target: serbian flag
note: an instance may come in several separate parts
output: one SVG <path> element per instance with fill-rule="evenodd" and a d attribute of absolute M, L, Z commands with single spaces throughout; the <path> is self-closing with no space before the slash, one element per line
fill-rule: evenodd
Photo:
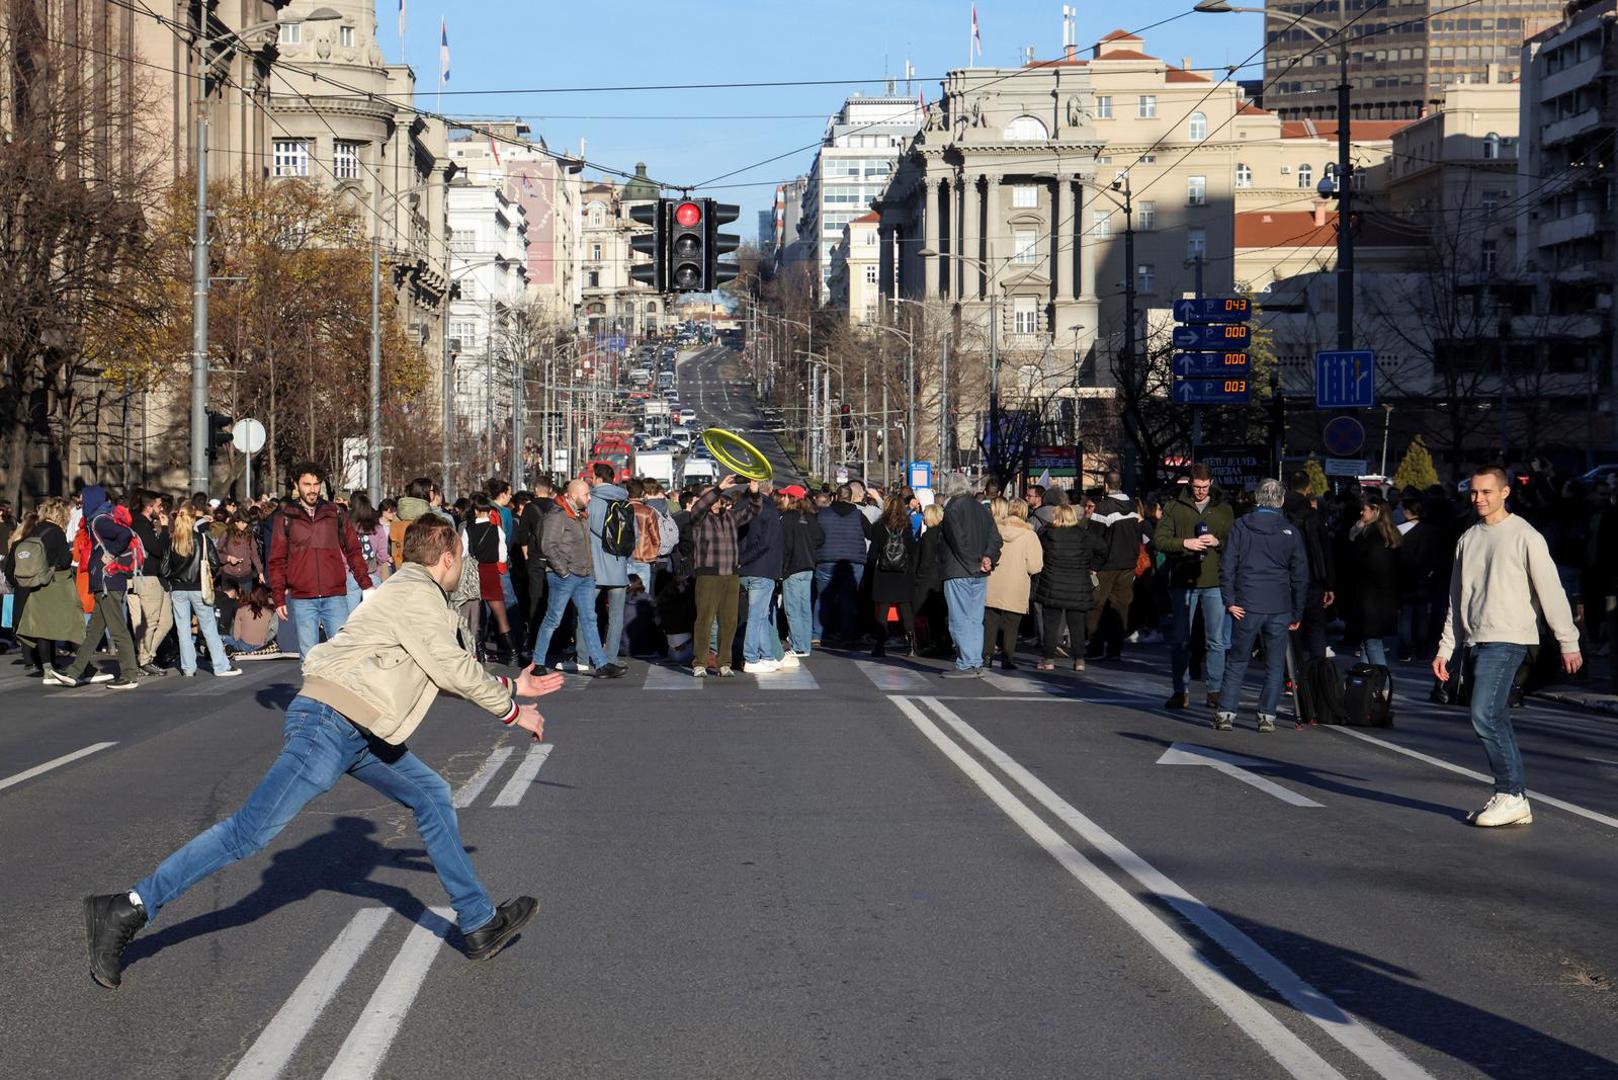
<path fill-rule="evenodd" d="M 447 83 L 450 79 L 450 51 L 447 36 L 447 23 L 441 16 L 440 72 L 440 83 Z"/>
<path fill-rule="evenodd" d="M 492 156 L 497 167 L 501 165 L 498 152 L 497 144 L 494 136 L 492 132 L 489 133 L 489 141 Z"/>
<path fill-rule="evenodd" d="M 981 58 L 983 51 L 978 18 L 974 1 L 971 7 L 971 45 L 976 57 Z"/>
<path fill-rule="evenodd" d="M 397 23 L 398 33 L 401 43 L 406 37 L 407 19 L 406 0 L 399 0 L 398 7 L 398 18 Z"/>

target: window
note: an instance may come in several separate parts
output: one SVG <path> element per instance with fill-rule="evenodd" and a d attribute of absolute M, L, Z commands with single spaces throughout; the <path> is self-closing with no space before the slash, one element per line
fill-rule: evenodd
<path fill-rule="evenodd" d="M 1136 228 L 1141 231 L 1151 231 L 1155 228 L 1156 208 L 1156 200 L 1141 200 L 1135 204 L 1134 213 Z"/>
<path fill-rule="evenodd" d="M 278 44 L 301 44 L 301 23 L 283 23 L 279 25 L 277 39 Z"/>
<path fill-rule="evenodd" d="M 1235 187 L 1239 189 L 1252 188 L 1253 174 L 1251 168 L 1245 163 L 1238 163 L 1236 168 L 1235 177 Z"/>
<path fill-rule="evenodd" d="M 588 272 L 587 279 L 587 287 L 595 288 L 600 286 L 600 272 L 592 270 Z"/>
<path fill-rule="evenodd" d="M 1311 165 L 1307 163 L 1303 163 L 1298 166 L 1296 171 L 1297 181 L 1297 187 L 1301 189 L 1307 189 L 1312 187 L 1313 175 L 1313 170 Z"/>
<path fill-rule="evenodd" d="M 1049 137 L 1045 126 L 1040 120 L 1032 116 L 1025 115 L 1018 117 L 1004 128 L 1004 137 L 1006 141 L 1044 141 Z"/>
<path fill-rule="evenodd" d="M 1155 165 L 1157 158 L 1155 154 L 1141 154 L 1137 159 L 1136 164 L 1143 166 Z"/>
<path fill-rule="evenodd" d="M 1205 140 L 1207 136 L 1207 119 L 1205 113 L 1198 111 L 1191 113 L 1188 122 L 1188 137 L 1190 141 L 1199 142 Z"/>
<path fill-rule="evenodd" d="M 1187 201 L 1188 206 L 1205 206 L 1207 201 L 1206 196 L 1206 176 L 1191 176 L 1186 179 L 1188 184 Z"/>
<path fill-rule="evenodd" d="M 451 230 L 449 241 L 451 252 L 457 254 L 472 254 L 475 250 L 475 239 L 473 233 L 468 230 Z"/>
<path fill-rule="evenodd" d="M 1093 225 L 1092 229 L 1093 235 L 1099 238 L 1105 238 L 1111 236 L 1110 223 L 1111 211 L 1097 210 L 1092 212 Z"/>
<path fill-rule="evenodd" d="M 1013 333 L 1020 335 L 1030 335 L 1039 333 L 1039 314 L 1036 298 L 1018 296 L 1013 298 Z"/>
<path fill-rule="evenodd" d="M 1496 132 L 1490 132 L 1485 137 L 1482 144 L 1484 160 L 1495 160 L 1500 157 L 1501 143 L 1501 138 Z"/>
<path fill-rule="evenodd" d="M 472 300 L 478 299 L 480 294 L 480 287 L 478 282 L 475 278 L 468 276 L 461 279 L 459 284 L 461 299 Z"/>
<path fill-rule="evenodd" d="M 1013 235 L 1013 262 L 1020 265 L 1037 265 L 1038 257 L 1037 231 L 1029 229 L 1016 229 Z"/>
<path fill-rule="evenodd" d="M 359 164 L 361 143 L 347 140 L 337 140 L 334 144 L 334 177 L 340 180 L 359 178 Z"/>
<path fill-rule="evenodd" d="M 1037 208 L 1039 204 L 1038 193 L 1038 187 L 1031 185 L 1017 185 L 1012 187 L 1012 208 Z"/>
<path fill-rule="evenodd" d="M 474 340 L 476 333 L 476 323 L 471 320 L 450 320 L 448 327 L 447 335 L 450 340 L 452 351 L 457 347 L 464 349 L 470 347 Z"/>
<path fill-rule="evenodd" d="M 350 48 L 354 46 L 355 42 L 355 28 L 352 26 L 344 25 L 339 28 L 339 44 L 341 47 Z"/>
<path fill-rule="evenodd" d="M 278 177 L 308 177 L 308 145 L 304 140 L 278 139 L 273 141 L 273 174 Z"/>
<path fill-rule="evenodd" d="M 598 262 L 602 260 L 603 254 L 603 247 L 601 243 L 592 243 L 591 248 L 591 260 Z"/>
<path fill-rule="evenodd" d="M 1497 240 L 1486 240 L 1482 242 L 1481 255 L 1481 268 L 1484 274 L 1494 274 L 1497 266 Z"/>
<path fill-rule="evenodd" d="M 1206 257 L 1206 230 L 1202 228 L 1188 228 L 1187 233 L 1187 261 L 1193 261 Z"/>
<path fill-rule="evenodd" d="M 591 203 L 589 209 L 588 214 L 589 220 L 589 224 L 594 227 L 600 227 L 604 225 L 604 220 L 605 212 L 603 206 L 599 203 Z"/>
<path fill-rule="evenodd" d="M 878 266 L 874 264 L 870 264 L 865 267 L 864 277 L 867 284 L 874 285 L 878 283 Z"/>
<path fill-rule="evenodd" d="M 1155 118 L 1157 114 L 1157 100 L 1156 95 L 1143 94 L 1138 96 L 1137 113 L 1137 118 Z"/>
<path fill-rule="evenodd" d="M 1099 95 L 1094 98 L 1095 117 L 1099 119 L 1109 119 L 1113 118 L 1112 103 L 1112 97 L 1108 95 Z"/>
<path fill-rule="evenodd" d="M 1151 294 L 1155 292 L 1155 267 L 1151 264 L 1137 264 L 1137 277 L 1136 292 L 1144 294 Z"/>

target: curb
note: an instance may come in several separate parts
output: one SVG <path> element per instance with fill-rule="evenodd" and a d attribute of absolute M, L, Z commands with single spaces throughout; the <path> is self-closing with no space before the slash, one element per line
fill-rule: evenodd
<path fill-rule="evenodd" d="M 1611 716 L 1618 716 L 1618 698 L 1602 695 L 1552 687 L 1531 692 L 1528 696 L 1579 709 L 1588 712 Z"/>

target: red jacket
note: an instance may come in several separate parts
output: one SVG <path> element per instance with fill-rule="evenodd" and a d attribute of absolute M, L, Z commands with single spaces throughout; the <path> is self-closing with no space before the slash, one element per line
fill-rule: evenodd
<path fill-rule="evenodd" d="M 323 501 L 318 504 L 312 515 L 302 508 L 279 511 L 270 522 L 271 540 L 267 573 L 273 604 L 281 607 L 287 598 L 310 599 L 344 595 L 347 590 L 347 574 L 351 573 L 361 589 L 371 588 L 371 582 L 356 533 L 346 513 L 333 502 Z"/>

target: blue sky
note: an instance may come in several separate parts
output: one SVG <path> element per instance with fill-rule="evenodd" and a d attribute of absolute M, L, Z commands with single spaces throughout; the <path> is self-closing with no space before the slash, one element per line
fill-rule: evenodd
<path fill-rule="evenodd" d="M 818 141 L 826 119 L 850 92 L 879 93 L 884 73 L 901 78 L 908 57 L 929 100 L 936 100 L 938 78 L 967 61 L 971 3 L 960 0 L 698 0 L 692 3 L 532 4 L 470 0 L 435 7 L 409 0 L 406 58 L 418 74 L 418 104 L 434 108 L 440 15 L 448 20 L 452 72 L 443 101 L 444 112 L 462 116 L 522 116 L 556 149 L 575 149 L 583 136 L 589 160 L 628 170 L 644 159 L 653 178 L 676 184 L 695 184 Z M 1148 52 L 1176 63 L 1188 55 L 1198 69 L 1243 63 L 1262 44 L 1261 16 L 1191 14 L 1145 33 Z M 984 65 L 1016 65 L 1028 44 L 1043 58 L 1061 52 L 1061 0 L 979 0 Z M 743 205 L 738 231 L 752 240 L 757 211 L 772 204 L 774 184 L 805 171 L 814 154 L 808 148 L 723 181 L 704 193 Z M 1106 6 L 1092 1 L 1077 5 L 1080 51 L 1120 25 L 1131 31 L 1188 11 L 1195 0 L 1147 0 Z M 762 88 L 561 93 L 512 93 L 518 89 L 770 81 L 838 80 L 836 85 Z M 398 59 L 397 0 L 379 0 L 379 33 L 389 60 Z M 1255 78 L 1262 69 L 1252 66 L 1237 78 Z"/>

